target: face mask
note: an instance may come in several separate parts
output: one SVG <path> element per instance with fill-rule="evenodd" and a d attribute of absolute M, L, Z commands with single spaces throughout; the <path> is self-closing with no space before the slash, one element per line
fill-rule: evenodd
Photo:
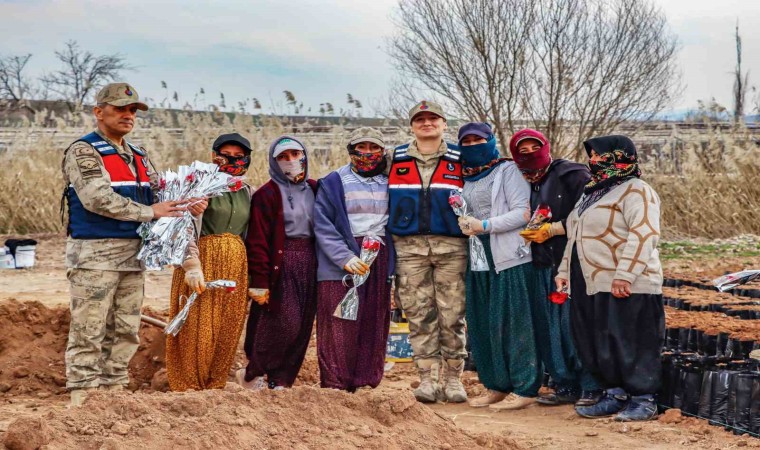
<path fill-rule="evenodd" d="M 387 164 L 384 152 L 360 153 L 353 150 L 350 154 L 352 170 L 357 173 L 365 177 L 373 177 L 383 172 Z"/>
<path fill-rule="evenodd" d="M 248 155 L 240 157 L 233 157 L 215 153 L 211 161 L 219 166 L 219 171 L 235 176 L 241 176 L 245 174 L 250 164 L 250 156 Z"/>
<path fill-rule="evenodd" d="M 299 160 L 287 161 L 277 161 L 278 165 L 280 169 L 289 181 L 293 183 L 298 183 L 305 178 L 305 166 L 306 158 L 304 157 Z"/>

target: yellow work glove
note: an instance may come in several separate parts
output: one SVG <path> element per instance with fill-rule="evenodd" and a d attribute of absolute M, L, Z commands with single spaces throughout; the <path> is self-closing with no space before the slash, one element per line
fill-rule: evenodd
<path fill-rule="evenodd" d="M 526 240 L 540 244 L 557 235 L 561 235 L 566 234 L 561 222 L 554 222 L 552 223 L 544 223 L 536 230 L 526 229 L 518 233 Z"/>
<path fill-rule="evenodd" d="M 199 294 L 203 293 L 206 287 L 200 261 L 196 258 L 191 258 L 183 261 L 182 267 L 185 271 L 184 282 L 189 288 Z"/>
<path fill-rule="evenodd" d="M 266 305 L 269 301 L 269 289 L 260 289 L 248 288 L 248 296 L 255 302 L 260 305 Z"/>

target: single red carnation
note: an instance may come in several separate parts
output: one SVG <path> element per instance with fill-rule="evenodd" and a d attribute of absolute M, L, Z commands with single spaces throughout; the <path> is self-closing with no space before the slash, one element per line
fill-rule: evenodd
<path fill-rule="evenodd" d="M 568 294 L 565 292 L 559 292 L 555 291 L 553 292 L 552 292 L 548 295 L 548 299 L 553 303 L 558 304 L 564 304 L 568 297 Z"/>

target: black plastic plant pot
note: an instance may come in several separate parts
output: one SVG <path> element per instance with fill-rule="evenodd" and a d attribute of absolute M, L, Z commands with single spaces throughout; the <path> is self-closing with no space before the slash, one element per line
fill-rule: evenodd
<path fill-rule="evenodd" d="M 704 352 L 702 346 L 703 342 L 703 337 L 704 333 L 702 330 L 696 329 L 695 328 L 696 338 L 696 350 L 698 354 L 704 355 Z"/>
<path fill-rule="evenodd" d="M 694 328 L 690 328 L 688 333 L 687 348 L 686 350 L 690 352 L 696 352 L 698 349 L 698 331 Z"/>
<path fill-rule="evenodd" d="M 716 377 L 713 380 L 712 387 L 712 393 L 710 401 L 710 415 L 711 425 L 722 425 L 726 423 L 728 408 L 728 401 L 731 379 L 731 377 L 735 372 L 727 370 L 719 370 Z"/>
<path fill-rule="evenodd" d="M 702 385 L 703 373 L 702 368 L 693 366 L 682 367 L 681 374 L 681 393 L 682 403 L 681 410 L 688 414 L 695 415 L 699 412 L 700 393 Z"/>
<path fill-rule="evenodd" d="M 717 341 L 718 335 L 710 335 L 703 332 L 701 342 L 701 353 L 705 355 L 712 356 L 716 355 L 717 351 Z"/>
<path fill-rule="evenodd" d="M 751 430 L 751 407 L 753 384 L 758 377 L 758 373 L 740 373 L 734 375 L 731 385 L 732 390 L 729 394 L 729 412 L 728 423 L 734 427 L 734 434 L 743 434 Z M 733 412 L 733 416 L 729 415 Z"/>
<path fill-rule="evenodd" d="M 712 404 L 711 400 L 713 393 L 714 385 L 718 377 L 718 370 L 705 370 L 703 373 L 702 383 L 700 393 L 698 413 L 699 417 L 707 418 L 711 418 L 711 410 Z"/>
<path fill-rule="evenodd" d="M 725 357 L 730 358 L 736 360 L 740 360 L 745 358 L 743 352 L 740 340 L 733 338 L 729 338 L 728 343 L 726 348 Z"/>
<path fill-rule="evenodd" d="M 750 409 L 750 431 L 756 435 L 760 435 L 760 378 L 756 377 L 753 381 L 751 402 Z"/>
<path fill-rule="evenodd" d="M 666 331 L 666 345 L 665 343 L 667 349 L 676 349 L 678 345 L 679 332 L 679 328 L 667 328 Z"/>
<path fill-rule="evenodd" d="M 753 349 L 755 345 L 755 341 L 753 340 L 741 340 L 740 343 L 742 357 L 745 359 L 749 358 L 749 354 Z"/>
<path fill-rule="evenodd" d="M 688 344 L 690 328 L 684 328 L 679 328 L 678 349 L 681 351 L 688 351 Z"/>
<path fill-rule="evenodd" d="M 726 357 L 726 350 L 729 338 L 729 334 L 725 332 L 720 332 L 717 337 L 717 346 L 716 357 Z"/>

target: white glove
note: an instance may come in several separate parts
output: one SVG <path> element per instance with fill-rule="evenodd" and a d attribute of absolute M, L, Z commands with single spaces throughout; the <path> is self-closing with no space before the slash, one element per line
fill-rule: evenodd
<path fill-rule="evenodd" d="M 260 289 L 248 288 L 248 296 L 259 305 L 263 305 L 268 303 L 269 299 L 269 289 Z"/>
<path fill-rule="evenodd" d="M 184 282 L 189 288 L 199 294 L 203 293 L 206 287 L 200 261 L 196 258 L 186 259 L 182 266 L 185 272 Z"/>
<path fill-rule="evenodd" d="M 483 225 L 483 221 L 470 216 L 458 217 L 458 223 L 463 234 L 470 236 L 482 233 L 484 230 Z"/>
<path fill-rule="evenodd" d="M 352 274 L 365 275 L 369 270 L 369 265 L 365 264 L 359 257 L 353 256 L 344 267 L 346 271 Z"/>

